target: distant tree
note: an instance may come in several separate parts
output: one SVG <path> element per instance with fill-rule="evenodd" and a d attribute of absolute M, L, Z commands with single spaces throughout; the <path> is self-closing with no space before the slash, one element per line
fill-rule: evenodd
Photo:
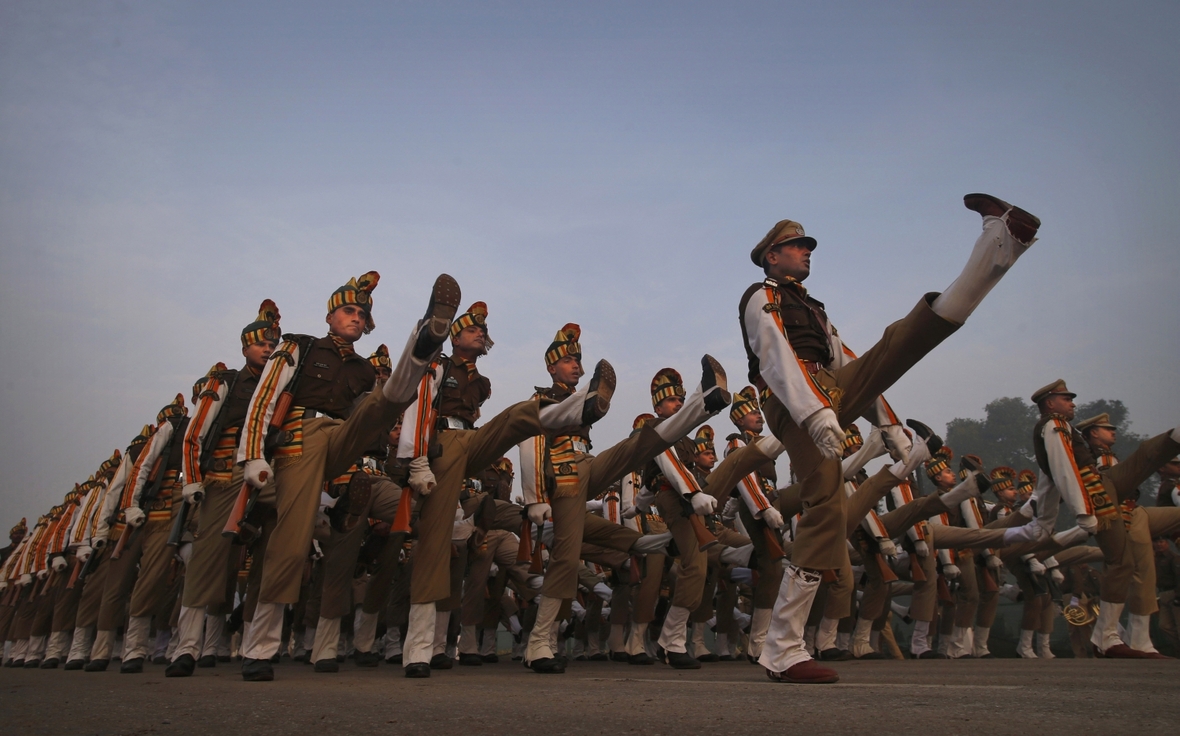
<path fill-rule="evenodd" d="M 1030 469 L 1039 474 L 1032 446 L 1032 433 L 1040 414 L 1035 406 L 1018 397 L 997 398 L 985 406 L 985 419 L 954 418 L 946 426 L 945 440 L 958 457 L 968 453 L 980 456 L 989 471 L 996 466 L 1008 466 L 1017 470 Z M 1130 431 L 1130 416 L 1125 404 L 1118 400 L 1099 399 L 1077 406 L 1075 422 L 1106 412 L 1110 417 L 1110 422 L 1118 428 L 1118 441 L 1114 449 L 1119 457 L 1126 458 L 1146 437 Z"/>
<path fill-rule="evenodd" d="M 1032 431 L 1039 417 L 1036 407 L 1017 397 L 1005 397 L 993 400 L 985 406 L 986 419 L 955 418 L 948 422 L 945 435 L 947 444 L 953 449 L 957 457 L 967 454 L 975 454 L 982 458 L 986 468 L 990 469 L 997 466 L 1009 466 L 1018 471 L 1024 469 L 1036 469 L 1032 445 Z"/>

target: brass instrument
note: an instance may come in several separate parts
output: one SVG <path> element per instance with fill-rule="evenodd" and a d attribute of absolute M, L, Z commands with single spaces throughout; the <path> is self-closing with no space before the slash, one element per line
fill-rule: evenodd
<path fill-rule="evenodd" d="M 1097 619 L 1099 611 L 1099 605 L 1097 601 L 1092 600 L 1088 600 L 1080 604 L 1069 604 L 1064 607 L 1062 612 L 1063 616 L 1070 625 L 1077 626 L 1085 626 L 1091 624 Z"/>

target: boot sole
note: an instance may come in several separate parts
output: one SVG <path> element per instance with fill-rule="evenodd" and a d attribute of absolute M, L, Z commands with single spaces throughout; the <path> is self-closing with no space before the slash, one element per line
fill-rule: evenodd
<path fill-rule="evenodd" d="M 450 334 L 450 327 L 461 302 L 461 288 L 455 279 L 449 275 L 444 273 L 438 276 L 432 289 L 431 300 L 424 318 L 429 334 L 440 346 Z"/>
<path fill-rule="evenodd" d="M 994 196 L 983 193 L 972 193 L 964 196 L 964 203 L 965 207 L 982 215 L 985 215 L 985 203 L 1009 212 L 1008 222 L 1010 230 L 1014 224 L 1017 229 L 1024 231 L 1020 233 L 1013 231 L 1013 235 L 1024 243 L 1029 242 L 1035 235 L 1041 225 L 1039 218 L 1024 210 Z"/>
<path fill-rule="evenodd" d="M 617 378 L 612 365 L 605 360 L 599 360 L 589 386 L 587 407 L 588 411 L 584 411 L 583 421 L 588 425 L 604 417 L 609 410 L 611 399 L 617 385 Z M 589 402 L 589 398 L 593 398 L 593 403 Z"/>
<path fill-rule="evenodd" d="M 702 389 L 705 394 L 705 409 L 711 413 L 716 413 L 729 406 L 731 402 L 731 396 L 727 389 L 727 377 L 722 365 L 714 358 L 707 354 L 702 357 Z M 719 391 L 712 391 L 716 387 Z"/>

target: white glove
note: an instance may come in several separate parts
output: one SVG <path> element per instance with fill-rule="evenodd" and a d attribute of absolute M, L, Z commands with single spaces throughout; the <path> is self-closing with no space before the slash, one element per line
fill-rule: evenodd
<path fill-rule="evenodd" d="M 753 579 L 753 571 L 747 567 L 733 567 L 730 572 L 730 580 L 740 584 L 751 584 Z"/>
<path fill-rule="evenodd" d="M 323 559 L 324 555 L 320 544 L 318 540 L 314 539 L 312 541 L 312 546 L 311 559 L 317 561 Z"/>
<path fill-rule="evenodd" d="M 777 530 L 783 527 L 784 520 L 780 512 L 772 506 L 766 509 L 761 513 L 760 518 L 772 529 Z"/>
<path fill-rule="evenodd" d="M 88 561 L 93 552 L 92 547 L 85 545 L 79 547 L 76 553 L 77 559 L 84 564 Z"/>
<path fill-rule="evenodd" d="M 741 503 L 739 499 L 731 497 L 727 501 L 721 513 L 722 518 L 726 520 L 733 520 L 739 512 L 739 504 Z"/>
<path fill-rule="evenodd" d="M 266 460 L 261 458 L 258 458 L 245 461 L 243 472 L 244 480 L 252 487 L 256 489 L 261 489 L 265 487 L 267 483 L 273 480 L 274 471 Z"/>
<path fill-rule="evenodd" d="M 192 557 L 193 545 L 191 542 L 186 542 L 181 544 L 177 551 L 176 555 L 185 566 L 187 567 Z"/>
<path fill-rule="evenodd" d="M 1050 575 L 1055 584 L 1060 585 L 1064 584 L 1065 578 L 1062 572 L 1058 568 L 1054 568 L 1050 571 Z"/>
<path fill-rule="evenodd" d="M 453 542 L 465 542 L 475 531 L 474 517 L 464 518 L 461 507 L 457 512 L 453 528 L 452 539 Z"/>
<path fill-rule="evenodd" d="M 182 496 L 184 501 L 191 504 L 197 504 L 201 503 L 205 495 L 204 490 L 202 485 L 198 483 L 190 483 L 183 486 L 182 491 Z"/>
<path fill-rule="evenodd" d="M 1096 516 L 1081 514 L 1076 517 L 1077 526 L 1092 535 L 1096 533 L 1098 529 Z"/>
<path fill-rule="evenodd" d="M 830 459 L 840 459 L 843 452 L 844 431 L 840 426 L 835 412 L 829 408 L 823 408 L 806 418 L 803 422 L 804 427 L 823 456 Z"/>
<path fill-rule="evenodd" d="M 914 543 L 915 553 L 919 556 L 924 557 L 928 555 L 929 551 L 927 543 L 923 540 L 921 540 Z"/>
<path fill-rule="evenodd" d="M 36 572 L 36 576 L 38 580 L 44 580 L 49 576 L 50 572 L 49 568 L 44 568 Z"/>
<path fill-rule="evenodd" d="M 1030 558 L 1027 563 L 1030 572 L 1035 575 L 1040 575 L 1046 573 L 1046 568 L 1043 563 L 1035 558 Z"/>
<path fill-rule="evenodd" d="M 634 506 L 638 508 L 641 513 L 649 513 L 651 505 L 655 498 L 655 494 L 645 487 L 634 497 Z"/>
<path fill-rule="evenodd" d="M 589 512 L 601 512 L 604 504 L 603 500 L 599 499 L 591 499 L 586 502 L 586 510 Z"/>
<path fill-rule="evenodd" d="M 609 602 L 613 595 L 613 591 L 609 586 L 602 582 L 594 584 L 593 592 L 599 596 L 604 602 Z"/>
<path fill-rule="evenodd" d="M 623 519 L 632 519 L 639 514 L 639 510 L 637 506 L 633 506 L 623 511 L 621 515 Z"/>
<path fill-rule="evenodd" d="M 24 586 L 31 584 L 33 579 L 31 575 L 26 573 L 21 576 L 19 580 L 19 585 Z"/>
<path fill-rule="evenodd" d="M 127 524 L 133 528 L 137 528 L 143 524 L 146 519 L 146 515 L 144 511 L 138 507 L 132 507 L 124 508 L 124 514 Z"/>
<path fill-rule="evenodd" d="M 904 462 L 908 460 L 910 450 L 912 446 L 912 440 L 906 435 L 902 424 L 882 426 L 883 439 L 887 450 L 894 461 L 899 462 Z"/>
<path fill-rule="evenodd" d="M 436 486 L 436 479 L 430 468 L 429 461 L 426 456 L 419 456 L 412 459 L 409 464 L 409 474 L 408 483 L 412 490 L 417 494 L 423 497 L 430 494 Z"/>
<path fill-rule="evenodd" d="M 882 539 L 878 541 L 878 545 L 880 554 L 886 557 L 896 557 L 898 553 L 895 543 L 890 539 Z"/>
<path fill-rule="evenodd" d="M 958 566 L 951 564 L 942 567 L 942 573 L 947 580 L 952 580 L 958 578 L 962 572 Z"/>
<path fill-rule="evenodd" d="M 526 507 L 526 512 L 529 519 L 534 525 L 541 525 L 547 520 L 552 519 L 552 509 L 550 504 L 546 503 L 533 503 Z"/>
<path fill-rule="evenodd" d="M 986 561 L 986 565 L 990 568 L 994 570 L 998 570 L 1003 567 L 1003 562 L 999 555 L 990 555 Z"/>
<path fill-rule="evenodd" d="M 51 566 L 53 570 L 59 573 L 67 567 L 66 559 L 62 556 L 58 555 L 53 558 L 51 562 Z"/>
<path fill-rule="evenodd" d="M 693 508 L 694 513 L 703 516 L 713 513 L 716 507 L 716 499 L 711 495 L 701 492 L 696 492 L 689 495 L 689 499 Z"/>

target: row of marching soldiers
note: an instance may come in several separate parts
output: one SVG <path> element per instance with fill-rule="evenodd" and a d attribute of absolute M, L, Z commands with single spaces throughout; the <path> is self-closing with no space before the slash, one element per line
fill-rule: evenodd
<path fill-rule="evenodd" d="M 183 393 L 24 538 L 2 566 L 0 620 L 10 661 L 101 671 L 118 655 L 121 673 L 142 672 L 153 637 L 169 638 L 166 675 L 182 678 L 225 655 L 225 629 L 240 626 L 241 673 L 246 681 L 272 680 L 284 649 L 302 647 L 319 672 L 335 670 L 347 628 L 358 664 L 375 665 L 383 655 L 415 679 L 450 666 L 453 637 L 463 665 L 491 657 L 500 620 L 520 637 L 522 660 L 536 673 L 564 672 L 563 622 L 581 618 L 581 631 L 606 631 L 607 658 L 699 668 L 704 624 L 716 626 L 722 652 L 745 654 L 777 682 L 831 683 L 839 677 L 823 660 L 871 656 L 888 646 L 893 595 L 911 594 L 912 655 L 985 656 L 1001 569 L 1014 575 L 1026 602 L 1021 651 L 1043 657 L 1055 588 L 1070 587 L 1071 612 L 1085 614 L 1093 591 L 1065 574 L 1099 554 L 1103 563 L 1090 642 L 1101 656 L 1154 657 L 1147 627 L 1156 605 L 1152 541 L 1176 533 L 1176 507 L 1130 507 L 1135 489 L 1180 452 L 1180 429 L 1152 437 L 1120 463 L 1098 451 L 1108 421 L 1073 427 L 1074 395 L 1058 380 L 1031 396 L 1042 415 L 1031 438 L 1039 472 L 1027 503 L 1005 502 L 1012 475 L 967 455 L 957 463 L 928 426 L 899 419 L 882 394 L 964 322 L 1037 236 L 1040 219 L 989 194 L 963 197 L 983 225 L 962 273 L 944 291 L 928 293 L 859 357 L 842 341 L 820 302 L 803 286 L 817 242 L 794 220 L 779 221 L 749 254 L 765 277 L 744 292 L 738 310 L 751 387 L 730 396 L 725 370 L 706 354 L 698 383 L 667 367 L 651 381 L 652 412 L 636 419 L 630 436 L 605 449 L 592 445 L 589 429 L 609 411 L 617 380 L 610 364 L 600 359 L 585 378 L 578 326 L 565 324 L 543 356 L 549 384 L 490 418 L 480 415 L 492 387 L 476 365 L 492 346 L 486 305 L 477 301 L 460 314 L 460 285 L 442 274 L 399 354 L 357 355 L 353 343 L 374 329 L 372 295 L 380 276 L 371 271 L 334 290 L 327 303 L 328 335 L 280 334 L 277 308 L 268 300 L 241 335 L 245 365 L 236 371 L 219 362 L 197 383 L 188 407 Z M 697 428 L 726 409 L 736 427 L 720 463 Z M 523 494 L 518 504 L 504 497 L 512 448 Z M 785 452 L 799 481 L 779 488 L 774 462 Z M 917 496 L 912 478 L 925 471 L 939 492 Z M 862 417 L 876 427 L 860 442 L 850 428 Z M 864 469 L 882 453 L 890 459 L 870 476 Z M 978 502 L 984 491 L 997 496 L 995 508 Z M 1076 523 L 1057 532 L 1059 515 Z"/>

